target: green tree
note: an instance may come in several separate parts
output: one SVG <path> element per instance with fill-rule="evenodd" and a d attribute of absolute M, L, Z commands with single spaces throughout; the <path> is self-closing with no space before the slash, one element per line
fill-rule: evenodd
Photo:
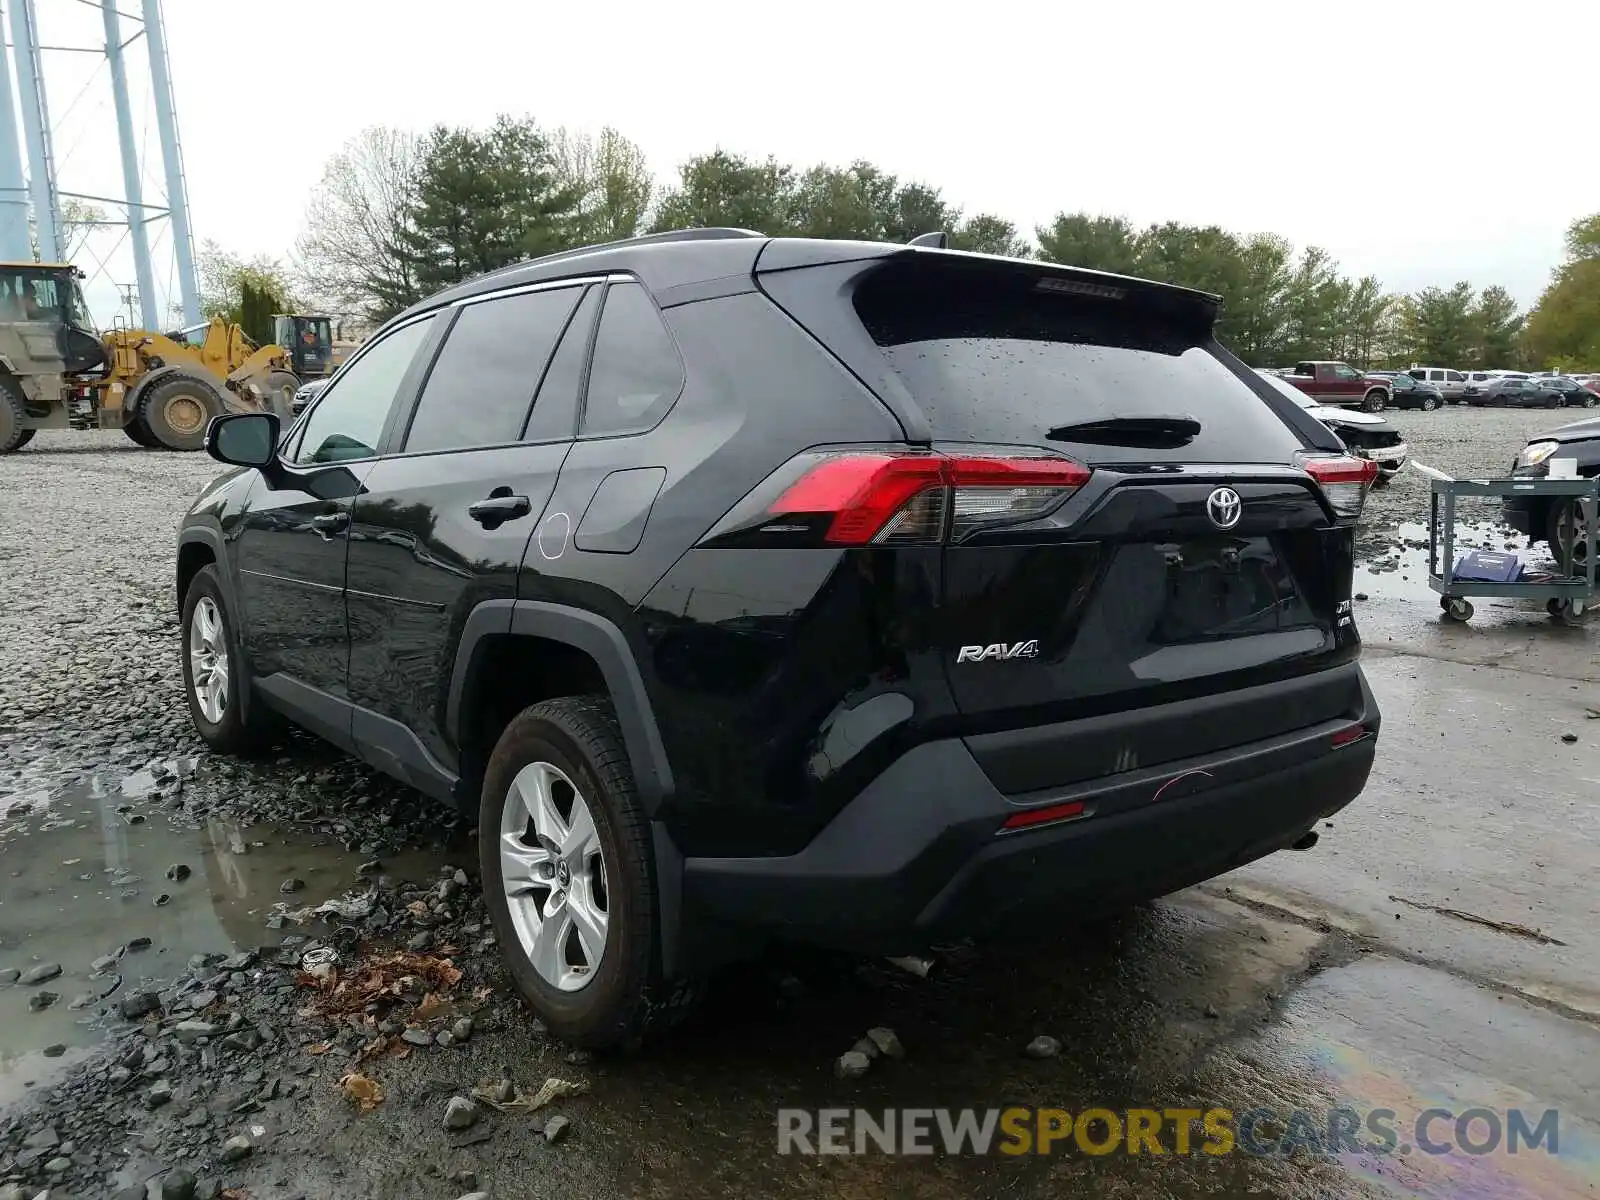
<path fill-rule="evenodd" d="M 319 300 L 317 306 L 360 313 L 378 322 L 423 298 L 407 241 L 420 162 L 419 139 L 410 133 L 385 127 L 369 127 L 348 141 L 329 161 L 306 209 L 303 231 L 297 244 L 299 276 L 308 293 Z"/>
<path fill-rule="evenodd" d="M 1480 292 L 1471 315 L 1473 348 L 1466 361 L 1469 366 L 1483 368 L 1507 367 L 1517 361 L 1524 320 L 1515 301 L 1503 287 L 1492 285 Z"/>
<path fill-rule="evenodd" d="M 1341 289 L 1340 301 L 1335 314 L 1335 330 L 1334 353 L 1345 361 L 1364 370 L 1375 365 L 1381 356 L 1383 333 L 1392 298 L 1384 293 L 1380 281 L 1375 276 L 1366 276 L 1353 283 L 1345 283 Z"/>
<path fill-rule="evenodd" d="M 1420 361 L 1439 366 L 1466 363 L 1475 341 L 1474 294 L 1470 284 L 1462 280 L 1449 289 L 1430 287 L 1413 294 L 1406 312 L 1408 340 L 1412 355 Z"/>
<path fill-rule="evenodd" d="M 1309 245 L 1290 269 L 1284 290 L 1281 341 L 1278 351 L 1286 362 L 1327 357 L 1332 354 L 1338 319 L 1338 311 L 1344 295 L 1336 265 L 1326 251 Z"/>
<path fill-rule="evenodd" d="M 1039 257 L 1046 261 L 1083 268 L 1129 274 L 1135 273 L 1138 267 L 1139 253 L 1133 228 L 1125 218 L 1062 212 L 1049 225 L 1037 227 L 1035 231 Z"/>
<path fill-rule="evenodd" d="M 655 185 L 642 150 L 614 128 L 605 127 L 596 138 L 559 128 L 549 138 L 556 182 L 576 196 L 571 229 L 573 240 L 580 245 L 632 238 L 642 231 Z"/>
<path fill-rule="evenodd" d="M 202 242 L 197 255 L 197 267 L 200 307 L 206 320 L 219 315 L 232 322 L 241 322 L 246 287 L 267 296 L 280 313 L 297 303 L 290 281 L 290 272 L 281 261 L 264 255 L 247 260 L 209 239 Z"/>
<path fill-rule="evenodd" d="M 652 231 L 723 226 L 750 229 L 773 234 L 788 232 L 790 199 L 794 185 L 793 170 L 770 157 L 761 163 L 720 149 L 691 159 L 679 168 L 680 185 L 662 197 L 652 222 Z"/>
<path fill-rule="evenodd" d="M 1287 318 L 1286 303 L 1294 249 L 1285 239 L 1268 233 L 1247 237 L 1240 245 L 1239 276 L 1235 291 L 1225 296 L 1219 334 L 1221 339 L 1246 362 L 1255 366 L 1269 366 L 1281 355 Z"/>
<path fill-rule="evenodd" d="M 1030 257 L 1033 248 L 1019 235 L 1013 223 L 993 214 L 979 213 L 961 222 L 951 233 L 949 245 L 954 249 L 1019 258 Z"/>
<path fill-rule="evenodd" d="M 410 226 L 400 238 L 413 265 L 416 281 L 424 293 L 536 256 L 567 248 L 574 243 L 579 196 L 575 187 L 559 183 L 548 140 L 533 121 L 501 116 L 488 131 L 438 127 L 424 140 L 410 214 Z"/>
<path fill-rule="evenodd" d="M 1526 358 L 1534 366 L 1575 370 L 1600 368 L 1600 213 L 1575 221 L 1567 232 L 1568 260 L 1555 271 L 1552 281 L 1528 316 L 1523 341 Z"/>

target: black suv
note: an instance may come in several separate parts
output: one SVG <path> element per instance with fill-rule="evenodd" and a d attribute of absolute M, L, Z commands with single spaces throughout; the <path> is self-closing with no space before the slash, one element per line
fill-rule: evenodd
<path fill-rule="evenodd" d="M 483 888 L 515 982 L 555 1031 L 584 1044 L 626 1043 L 678 1009 L 692 979 L 776 936 L 863 953 L 913 953 L 941 939 L 1008 929 L 1044 931 L 1195 883 L 1280 848 L 1315 841 L 1314 824 L 1354 799 L 1368 778 L 1380 718 L 1361 671 L 1350 600 L 1354 527 L 1376 470 L 1215 342 L 1216 297 L 1131 278 L 919 246 L 769 238 L 739 230 L 697 230 L 564 253 L 472 280 L 395 317 L 352 357 L 286 433 L 265 413 L 217 418 L 206 435 L 213 456 L 243 467 L 208 486 L 181 526 L 176 575 L 190 703 L 199 733 L 218 751 L 246 751 L 285 716 L 427 793 L 477 811 Z"/>

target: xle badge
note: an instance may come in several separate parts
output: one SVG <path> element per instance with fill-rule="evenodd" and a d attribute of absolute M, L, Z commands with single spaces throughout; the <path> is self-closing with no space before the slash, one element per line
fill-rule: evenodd
<path fill-rule="evenodd" d="M 1015 643 L 996 643 L 985 645 L 970 645 L 961 647 L 958 654 L 957 664 L 975 662 L 1035 658 L 1039 654 L 1037 638 Z"/>

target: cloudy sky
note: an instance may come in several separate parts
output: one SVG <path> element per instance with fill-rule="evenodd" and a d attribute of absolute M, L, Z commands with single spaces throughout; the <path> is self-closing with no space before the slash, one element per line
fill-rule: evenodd
<path fill-rule="evenodd" d="M 1450 282 L 1503 283 L 1525 304 L 1537 298 L 1560 254 L 1564 226 L 1600 206 L 1600 4 L 1592 0 L 1530 0 L 1485 6 L 1449 0 L 1255 0 L 968 3 L 812 0 L 807 5 L 616 0 L 604 5 L 498 0 L 301 0 L 263 6 L 239 0 L 164 0 L 195 234 L 244 253 L 288 254 L 323 161 L 362 125 L 484 124 L 501 110 L 583 130 L 612 124 L 640 144 L 663 181 L 686 156 L 717 147 L 801 163 L 867 158 L 904 177 L 930 181 L 969 211 L 994 210 L 1028 230 L 1062 208 L 1269 231 L 1328 248 L 1350 274 L 1374 273 L 1397 291 Z M 63 191 L 121 190 L 108 88 L 91 55 L 51 54 L 49 91 Z M 44 41 L 88 43 L 102 36 L 100 13 L 78 0 L 35 0 Z M 129 51 L 138 140 L 148 145 L 147 192 L 162 195 L 141 45 Z M 130 276 L 111 234 L 96 235 L 109 264 L 97 285 Z M 157 274 L 168 274 L 161 240 Z"/>

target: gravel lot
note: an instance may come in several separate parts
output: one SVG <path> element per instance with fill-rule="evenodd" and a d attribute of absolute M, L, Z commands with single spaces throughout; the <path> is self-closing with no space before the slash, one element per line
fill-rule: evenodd
<path fill-rule="evenodd" d="M 474 889 L 471 840 L 454 815 L 305 736 L 254 764 L 210 758 L 191 734 L 181 686 L 171 558 L 175 528 L 190 499 L 219 469 L 208 457 L 139 451 L 120 434 L 46 434 L 0 465 L 0 861 L 11 877 L 0 912 L 0 1197 L 79 1197 L 216 1196 L 225 1182 L 255 1200 L 326 1196 L 449 1199 L 491 1187 L 494 1197 L 728 1194 L 774 1189 L 769 1117 L 774 1104 L 839 1101 L 831 1064 L 872 1026 L 894 1023 L 914 1061 L 873 1065 L 877 1101 L 965 1103 L 999 1094 L 1047 1103 L 1218 1087 L 1296 1095 L 1298 1072 L 1278 1080 L 1254 1058 L 1254 1040 L 1312 974 L 1354 962 L 1377 944 L 1305 906 L 1196 893 L 1078 936 L 1056 957 L 954 955 L 938 986 L 880 966 L 804 956 L 761 964 L 731 983 L 679 1045 L 637 1062 L 591 1061 L 548 1040 L 507 993 Z M 1574 414 L 1454 408 L 1390 414 L 1421 460 L 1459 476 L 1499 474 L 1528 437 Z M 786 1167 L 784 1194 L 1064 1195 L 1065 1176 L 940 1168 L 899 1178 L 853 1162 L 814 1180 L 812 1165 Z M 1170 1165 L 1161 1186 L 1175 1194 L 1369 1195 L 1368 1186 L 1324 1167 L 1230 1163 Z M 1474 1001 L 1389 969 L 1315 1004 L 1271 1034 L 1281 1056 L 1339 1054 L 1312 1040 L 1328 1004 L 1369 1003 L 1375 1013 Z M 1427 511 L 1427 480 L 1409 470 L 1369 500 L 1363 558 L 1384 561 Z M 1137 1160 L 1100 1160 L 1092 1192 L 1151 1194 Z M 1382 684 L 1388 721 L 1421 689 L 1410 666 Z M 1022 1067 L 1019 1048 L 1044 1031 L 1066 1042 L 1059 1061 Z M 1409 774 L 1391 782 L 1390 814 L 1421 793 Z M 1513 968 L 1460 967 L 1461 978 L 1495 978 Z M 1571 705 L 1566 691 L 1516 705 Z M 1423 973 L 1424 950 L 1405 950 L 1406 969 Z M 344 907 L 321 915 L 301 911 L 333 898 Z M 1546 1034 L 1542 1010 L 1521 1026 Z M 1398 859 L 1424 862 L 1420 841 Z M 1321 885 L 1344 897 L 1348 878 Z"/>

